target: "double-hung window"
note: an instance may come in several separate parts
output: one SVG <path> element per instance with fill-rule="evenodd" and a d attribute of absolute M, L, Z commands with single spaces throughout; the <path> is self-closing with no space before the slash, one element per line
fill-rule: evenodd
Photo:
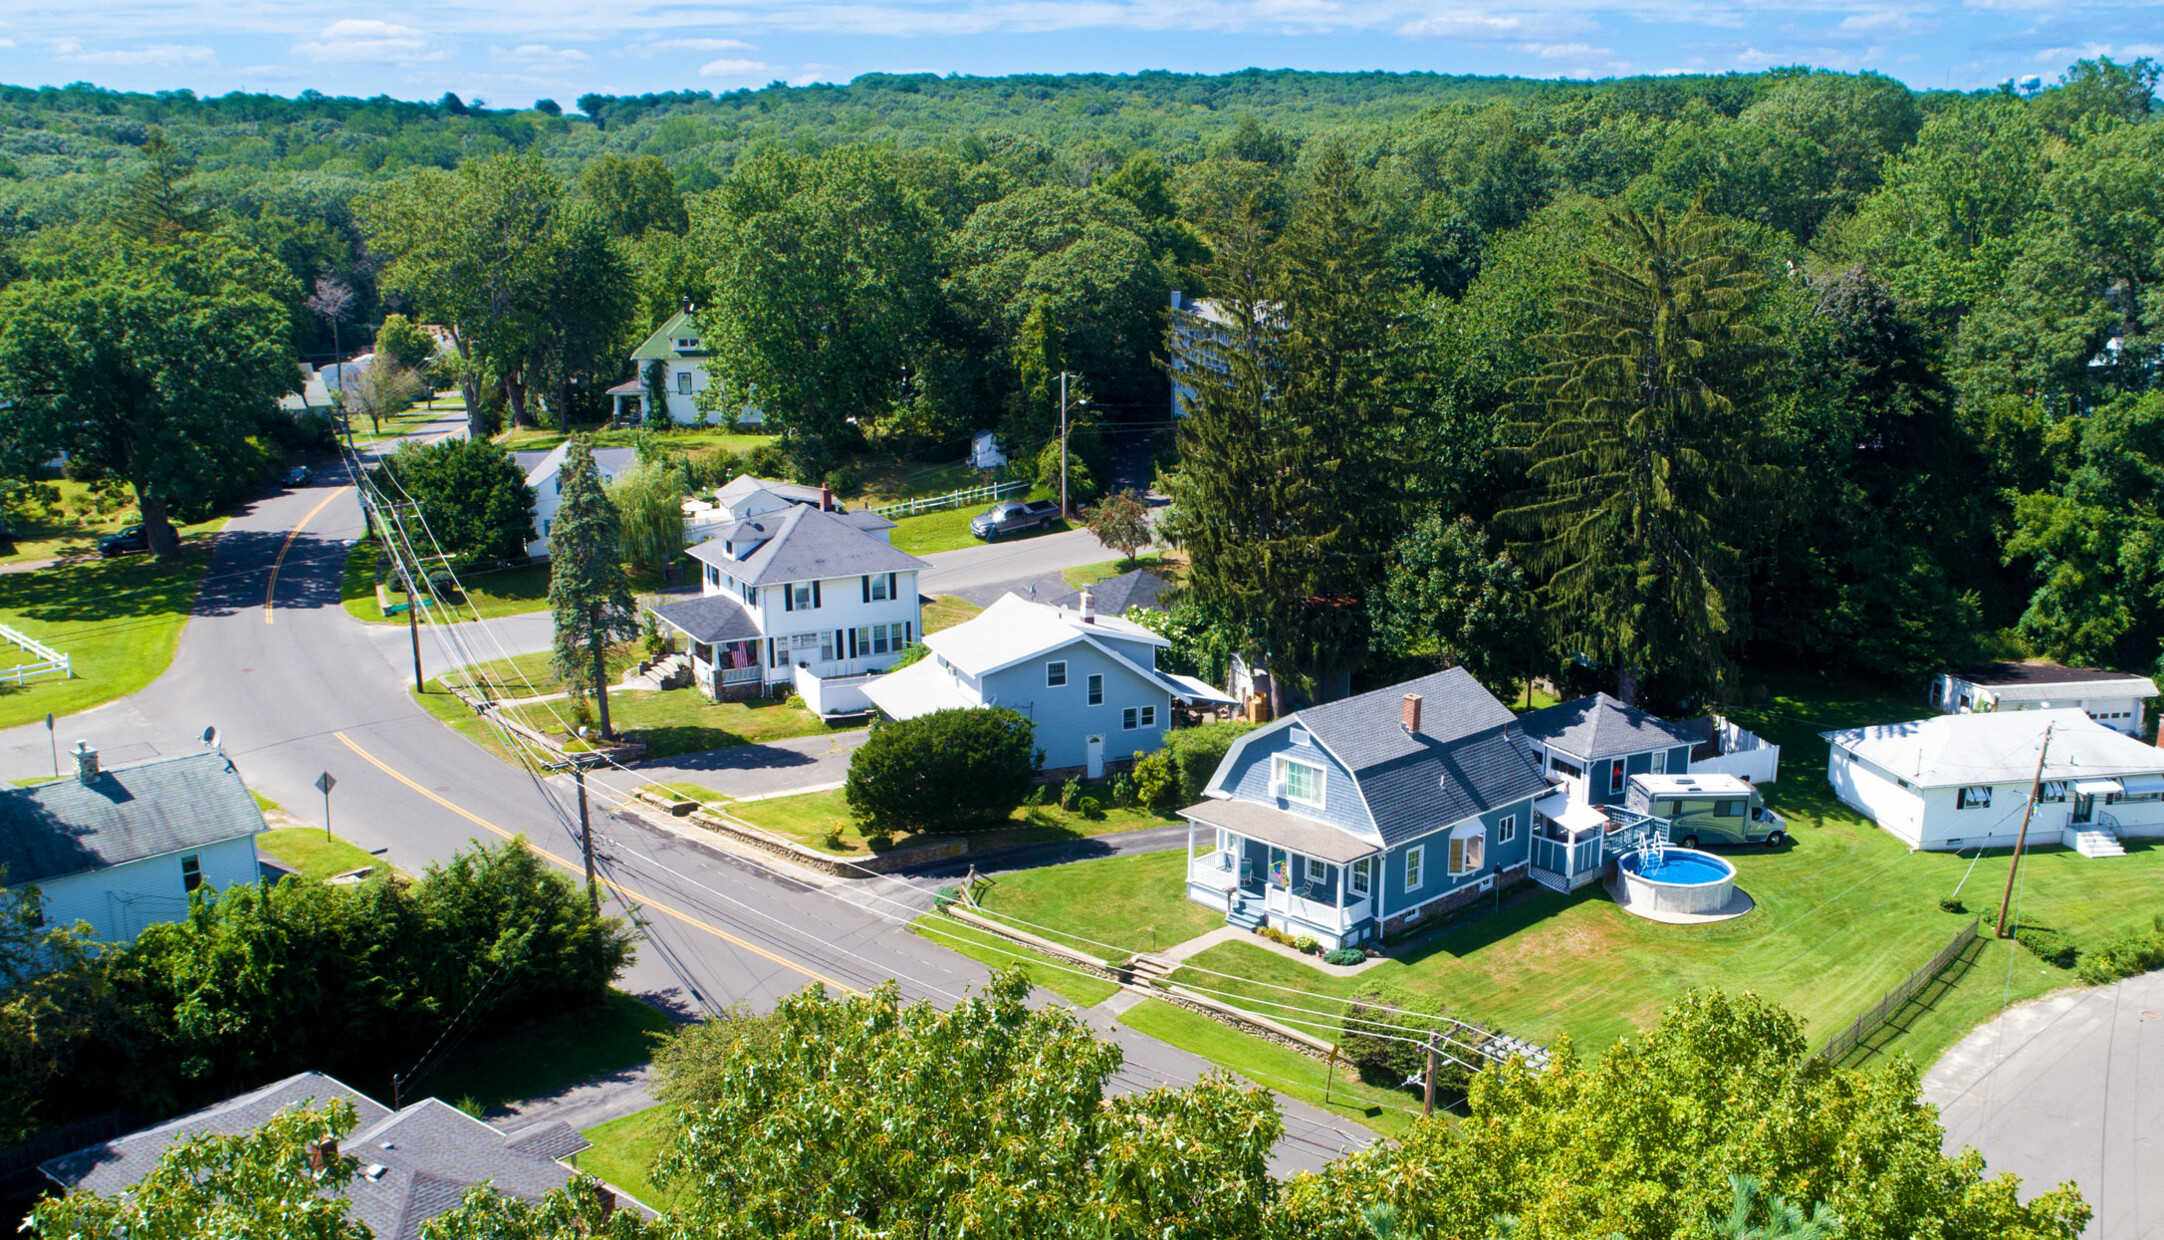
<path fill-rule="evenodd" d="M 687 370 L 677 372 L 677 394 L 691 395 L 693 381 L 692 374 Z"/>
<path fill-rule="evenodd" d="M 1156 709 L 1153 705 L 1140 708 L 1140 726 L 1146 728 L 1156 726 Z"/>
<path fill-rule="evenodd" d="M 1091 706 L 1101 705 L 1104 699 L 1103 674 L 1090 674 L 1086 679 L 1087 697 L 1087 704 Z"/>
<path fill-rule="evenodd" d="M 1414 845 L 1408 849 L 1405 855 L 1404 890 L 1408 893 L 1418 890 L 1422 884 L 1425 845 Z"/>
<path fill-rule="evenodd" d="M 789 588 L 792 592 L 791 609 L 796 610 L 808 610 L 817 608 L 819 591 L 816 582 L 794 584 Z"/>
<path fill-rule="evenodd" d="M 1138 709 L 1133 707 L 1128 707 L 1123 710 L 1122 724 L 1123 730 L 1135 730 L 1138 725 Z"/>
<path fill-rule="evenodd" d="M 885 574 L 877 574 L 864 577 L 865 601 L 884 601 L 888 598 L 889 576 Z"/>
<path fill-rule="evenodd" d="M 1626 779 L 1626 762 L 1622 759 L 1617 759 L 1612 761 L 1610 769 L 1609 792 L 1612 795 L 1621 793 Z"/>
<path fill-rule="evenodd" d="M 1366 897 L 1371 891 L 1372 858 L 1362 858 L 1351 865 L 1348 870 L 1348 880 L 1350 893 L 1357 897 Z"/>
<path fill-rule="evenodd" d="M 1279 794 L 1292 801 L 1319 808 L 1324 802 L 1324 770 L 1319 766 L 1297 761 L 1281 755 L 1275 758 L 1274 782 L 1279 790 Z"/>
<path fill-rule="evenodd" d="M 1046 670 L 1046 687 L 1064 687 L 1067 682 L 1067 663 L 1063 660 L 1058 661 L 1048 661 L 1045 666 Z"/>
<path fill-rule="evenodd" d="M 181 872 L 184 889 L 191 892 L 200 887 L 203 881 L 199 854 L 186 854 L 181 859 Z"/>
<path fill-rule="evenodd" d="M 1499 820 L 1496 827 L 1496 842 L 1501 845 L 1514 841 L 1516 828 L 1515 815 L 1506 815 Z"/>
<path fill-rule="evenodd" d="M 1992 786 L 1968 786 L 1958 789 L 1957 794 L 1956 809 L 1988 808 L 1991 804 Z"/>
<path fill-rule="evenodd" d="M 1661 750 L 1653 753 L 1651 757 L 1651 773 L 1658 774 L 1666 773 L 1668 757 L 1667 751 Z"/>

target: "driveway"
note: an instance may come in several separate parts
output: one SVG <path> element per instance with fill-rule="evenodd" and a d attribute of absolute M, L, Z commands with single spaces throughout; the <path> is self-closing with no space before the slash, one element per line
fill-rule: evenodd
<path fill-rule="evenodd" d="M 835 786 L 845 781 L 851 756 L 870 734 L 868 728 L 738 746 L 634 764 L 633 769 L 653 782 L 682 782 L 696 784 L 738 799 Z"/>
<path fill-rule="evenodd" d="M 2071 1179 L 2096 1213 L 2085 1235 L 2103 1240 L 2149 1240 L 2164 1235 L 2164 970 L 2099 988 L 2078 990 L 2019 1006 L 1973 1032 L 1940 1060 L 1924 1079 L 1924 1097 L 1940 1108 L 1949 1153 L 1972 1145 L 1984 1154 L 1989 1173 L 2012 1172 L 2021 1177 L 2024 1199 Z"/>
<path fill-rule="evenodd" d="M 973 589 L 1058 575 L 1061 569 L 1099 563 L 1120 557 L 1121 551 L 1107 547 L 1085 528 L 1072 530 L 1009 542 L 998 542 L 923 556 L 929 566 L 919 574 L 919 591 L 925 595 L 960 594 Z"/>

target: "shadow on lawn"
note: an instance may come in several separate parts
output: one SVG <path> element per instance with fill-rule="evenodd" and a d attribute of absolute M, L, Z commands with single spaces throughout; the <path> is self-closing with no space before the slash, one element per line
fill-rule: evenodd
<path fill-rule="evenodd" d="M 1599 884 L 1590 884 L 1567 896 L 1536 886 L 1521 890 L 1515 897 L 1506 894 L 1500 907 L 1471 911 L 1400 944 L 1390 954 L 1404 965 L 1413 966 L 1439 953 L 1460 959 L 1554 918 L 1587 901 L 1608 898 Z"/>
<path fill-rule="evenodd" d="M 1974 939 L 1954 961 L 1861 1041 L 1835 1067 L 1859 1068 L 1882 1055 L 1887 1047 L 1909 1032 L 1923 1018 L 1938 1009 L 1939 1005 L 1973 969 L 1993 939 L 1986 935 Z"/>
<path fill-rule="evenodd" d="M 201 543 L 187 544 L 180 559 L 164 565 L 144 555 L 89 560 L 27 572 L 0 575 L 0 607 L 18 610 L 30 621 L 42 623 L 85 623 L 187 612 L 198 599 L 197 586 L 207 558 Z M 260 604 L 261 582 L 258 576 L 255 593 Z"/>

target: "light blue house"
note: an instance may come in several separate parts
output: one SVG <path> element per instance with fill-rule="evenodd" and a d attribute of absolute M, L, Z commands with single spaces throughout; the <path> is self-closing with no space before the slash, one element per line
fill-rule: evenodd
<path fill-rule="evenodd" d="M 1044 771 L 1075 771 L 1093 779 L 1103 776 L 1108 762 L 1123 762 L 1161 748 L 1176 703 L 1230 704 L 1230 699 L 1199 681 L 1157 670 L 1156 652 L 1170 643 L 1148 630 L 1122 618 L 1096 614 L 1089 590 L 1074 609 L 1033 602 L 1008 593 L 968 622 L 924 637 L 929 654 L 918 662 L 868 683 L 863 691 L 886 718 L 907 719 L 942 709 L 996 706 L 1014 709 L 1033 721 Z"/>
<path fill-rule="evenodd" d="M 1573 801 L 1596 806 L 1622 803 L 1630 776 L 1640 774 L 1683 774 L 1690 770 L 1692 747 L 1702 739 L 1692 731 L 1625 704 L 1603 692 L 1532 711 L 1518 719 L 1524 742 L 1546 773 L 1562 781 Z"/>
<path fill-rule="evenodd" d="M 1217 769 L 1202 802 L 1181 812 L 1190 824 L 1188 898 L 1227 912 L 1228 923 L 1249 928 L 1265 922 L 1288 933 L 1311 935 L 1327 947 L 1370 943 L 1517 881 L 1527 870 L 1536 803 L 1553 791 L 1522 739 L 1513 713 L 1461 668 L 1300 711 L 1240 737 Z"/>

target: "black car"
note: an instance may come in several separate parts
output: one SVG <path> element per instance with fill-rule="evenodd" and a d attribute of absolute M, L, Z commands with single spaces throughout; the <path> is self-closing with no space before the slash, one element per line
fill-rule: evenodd
<path fill-rule="evenodd" d="M 134 552 L 148 551 L 147 535 L 143 526 L 134 524 L 99 540 L 98 549 L 101 556 L 108 557 Z"/>
<path fill-rule="evenodd" d="M 307 484 L 312 476 L 310 468 L 305 465 L 297 465 L 286 472 L 285 483 L 287 487 L 299 487 Z"/>

